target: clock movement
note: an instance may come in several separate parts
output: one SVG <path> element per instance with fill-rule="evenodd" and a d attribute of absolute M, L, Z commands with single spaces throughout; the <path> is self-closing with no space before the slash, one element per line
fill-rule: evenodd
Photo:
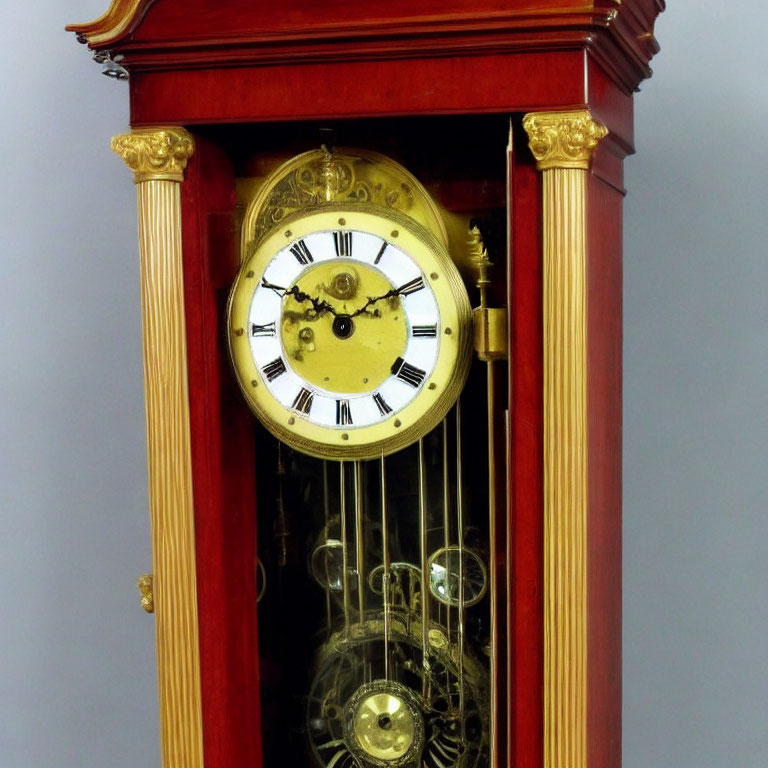
<path fill-rule="evenodd" d="M 141 578 L 142 602 L 156 623 L 163 768 L 302 766 L 320 768 L 617 768 L 621 755 L 621 246 L 622 160 L 632 149 L 632 98 L 657 48 L 652 31 L 662 0 L 497 3 L 463 0 L 387 3 L 233 0 L 114 0 L 101 19 L 71 27 L 112 77 L 129 80 L 132 129 L 111 143 L 133 172 L 138 198 L 153 573 Z"/>

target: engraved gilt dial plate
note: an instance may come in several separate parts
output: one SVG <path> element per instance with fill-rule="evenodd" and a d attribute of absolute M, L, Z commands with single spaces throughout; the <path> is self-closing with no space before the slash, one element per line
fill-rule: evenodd
<path fill-rule="evenodd" d="M 239 382 L 253 411 L 278 438 L 310 455 L 344 458 L 370 458 L 395 451 L 421 437 L 441 420 L 462 389 L 470 361 L 470 306 L 463 284 L 445 248 L 428 232 L 404 216 L 369 205 L 356 208 L 326 205 L 290 218 L 264 240 L 244 264 L 231 292 L 229 312 L 230 350 Z"/>

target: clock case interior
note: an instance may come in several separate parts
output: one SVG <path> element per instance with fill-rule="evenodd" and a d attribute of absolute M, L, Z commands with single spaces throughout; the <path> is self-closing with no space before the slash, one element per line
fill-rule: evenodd
<path fill-rule="evenodd" d="M 233 676 L 243 675 L 235 693 L 252 716 L 241 725 L 256 733 L 264 767 L 281 764 L 316 766 L 485 766 L 491 749 L 504 749 L 501 727 L 491 734 L 491 718 L 507 717 L 507 595 L 505 590 L 509 526 L 507 505 L 508 459 L 506 427 L 509 393 L 506 363 L 474 360 L 458 408 L 422 440 L 384 460 L 386 535 L 382 533 L 382 461 L 322 461 L 282 445 L 249 414 L 235 383 L 224 345 L 227 296 L 242 257 L 240 246 L 245 207 L 262 182 L 281 162 L 320 145 L 362 148 L 394 159 L 412 173 L 451 219 L 479 228 L 492 265 L 486 299 L 488 306 L 505 308 L 508 302 L 508 165 L 512 124 L 507 116 L 462 116 L 202 127 L 195 132 L 201 186 L 192 168 L 182 192 L 185 238 L 193 221 L 204 232 L 203 255 L 208 265 L 198 288 L 209 291 L 203 334 L 218 343 L 208 351 L 218 359 L 223 448 L 231 460 L 224 465 L 221 491 L 232 499 L 236 522 L 228 533 L 226 579 L 239 597 L 229 596 L 240 615 L 229 615 L 227 632 L 236 620 L 239 653 L 229 656 Z M 355 711 L 374 706 L 383 693 L 389 696 L 389 709 L 415 711 L 403 726 L 380 712 L 372 735 L 385 745 L 378 751 L 368 742 L 363 725 L 353 723 Z M 205 644 L 223 642 L 206 630 L 205 585 L 201 583 L 202 674 L 205 687 Z M 447 578 L 429 588 L 421 588 L 424 557 Z M 464 264 L 463 275 L 472 306 L 480 304 L 475 275 Z M 389 601 L 382 594 L 383 538 L 390 562 Z M 458 605 L 457 577 L 467 586 Z M 428 627 L 421 618 L 426 594 Z"/>

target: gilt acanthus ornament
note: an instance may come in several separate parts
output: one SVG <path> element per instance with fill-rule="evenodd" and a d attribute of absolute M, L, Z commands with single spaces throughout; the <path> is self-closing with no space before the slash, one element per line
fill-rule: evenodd
<path fill-rule="evenodd" d="M 595 121 L 588 110 L 561 112 L 530 113 L 525 116 L 523 124 L 529 138 L 529 146 L 536 160 L 539 170 L 557 168 L 588 169 L 594 151 L 599 141 L 608 134 L 606 127 Z"/>
<path fill-rule="evenodd" d="M 137 579 L 137 586 L 141 595 L 141 605 L 144 610 L 149 613 L 154 613 L 153 577 L 152 574 L 144 574 Z"/>
<path fill-rule="evenodd" d="M 183 174 L 188 160 L 194 152 L 194 141 L 192 135 L 183 128 L 175 127 L 137 129 L 130 133 L 113 137 L 111 144 L 113 151 L 117 153 L 134 173 L 134 183 L 152 180 L 162 180 L 179 182 L 183 181 Z"/>

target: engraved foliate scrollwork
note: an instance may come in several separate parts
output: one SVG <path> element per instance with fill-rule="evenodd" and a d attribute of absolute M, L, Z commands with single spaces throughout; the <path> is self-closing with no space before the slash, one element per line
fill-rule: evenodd
<path fill-rule="evenodd" d="M 175 127 L 137 129 L 131 133 L 113 137 L 111 144 L 113 151 L 117 153 L 134 173 L 135 183 L 151 180 L 183 181 L 183 173 L 189 158 L 194 153 L 194 141 L 192 135 L 183 128 Z"/>
<path fill-rule="evenodd" d="M 588 169 L 594 150 L 599 142 L 608 132 L 604 126 L 594 120 L 587 109 L 577 111 L 534 113 L 527 114 L 522 122 L 529 138 L 529 146 L 536 160 L 538 169 L 564 168 Z"/>
<path fill-rule="evenodd" d="M 287 174 L 275 183 L 261 207 L 252 232 L 251 249 L 275 226 L 295 211 L 319 204 L 344 202 L 373 203 L 407 213 L 413 206 L 415 197 L 413 189 L 376 163 L 365 158 L 341 151 L 333 152 L 324 147 L 319 151 L 307 153 L 301 165 L 291 168 Z"/>
<path fill-rule="evenodd" d="M 297 187 L 304 198 L 314 202 L 332 202 L 345 198 L 349 195 L 355 180 L 355 175 L 352 165 L 347 158 L 343 158 L 335 154 L 323 146 L 321 151 L 323 156 L 314 158 L 296 170 L 295 175 Z"/>

